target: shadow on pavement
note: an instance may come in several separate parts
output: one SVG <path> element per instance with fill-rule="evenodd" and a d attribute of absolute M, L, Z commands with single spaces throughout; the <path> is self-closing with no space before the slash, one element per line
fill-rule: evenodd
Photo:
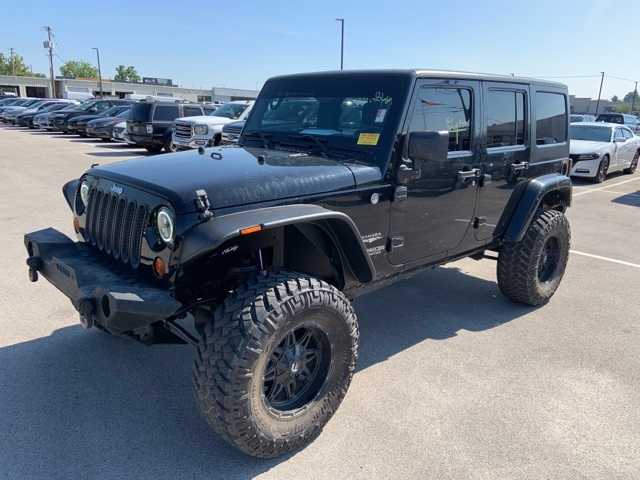
<path fill-rule="evenodd" d="M 146 156 L 151 154 L 145 150 L 120 150 L 118 151 L 92 152 L 88 152 L 85 154 L 98 157 L 117 157 L 140 156 Z"/>
<path fill-rule="evenodd" d="M 112 337 L 95 330 L 87 332 L 76 326 L 57 329 L 50 336 L 0 348 L 0 447 L 3 459 L 2 473 L 8 478 L 152 478 L 226 479 L 251 478 L 288 459 L 261 460 L 248 457 L 228 446 L 211 431 L 197 409 L 191 390 L 192 349 L 184 346 L 162 345 L 147 347 L 130 340 Z M 499 296 L 495 283 L 467 275 L 454 268 L 438 268 L 357 299 L 356 309 L 360 318 L 361 344 L 360 369 L 365 369 L 427 339 L 445 340 L 456 335 L 459 330 L 482 331 L 498 326 L 527 313 L 530 309 L 514 305 Z"/>
<path fill-rule="evenodd" d="M 626 194 L 613 199 L 612 202 L 625 205 L 631 206 L 640 207 L 640 191 L 630 193 Z"/>

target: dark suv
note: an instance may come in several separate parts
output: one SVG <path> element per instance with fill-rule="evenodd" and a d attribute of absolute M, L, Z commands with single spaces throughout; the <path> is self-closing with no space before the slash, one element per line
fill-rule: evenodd
<path fill-rule="evenodd" d="M 352 298 L 429 268 L 465 257 L 497 261 L 497 286 L 512 301 L 537 307 L 546 303 L 558 288 L 569 258 L 570 229 L 565 213 L 571 202 L 572 187 L 569 179 L 568 92 L 562 84 L 509 77 L 422 70 L 307 73 L 268 79 L 245 125 L 237 146 L 216 147 L 95 166 L 63 187 L 64 196 L 73 212 L 77 243 L 51 228 L 25 235 L 30 279 L 35 281 L 40 273 L 72 301 L 83 325 L 151 343 L 173 337 L 197 347 L 193 382 L 199 405 L 208 422 L 224 439 L 252 456 L 271 457 L 300 448 L 314 439 L 341 404 L 356 368 L 359 328 Z M 398 305 L 388 304 L 392 328 L 403 329 L 391 314 Z"/>
<path fill-rule="evenodd" d="M 198 104 L 185 103 L 177 101 L 141 101 L 132 107 L 127 124 L 127 132 L 130 139 L 137 145 L 145 148 L 151 153 L 160 153 L 163 149 L 168 152 L 176 151 L 172 141 L 174 122 L 177 118 L 204 115 L 203 107 Z"/>
<path fill-rule="evenodd" d="M 93 115 L 100 114 L 117 105 L 129 105 L 132 101 L 121 99 L 100 99 L 87 101 L 79 105 L 76 109 L 53 113 L 50 116 L 50 124 L 56 129 L 65 133 L 70 133 L 68 122 L 74 118 L 83 115 Z"/>

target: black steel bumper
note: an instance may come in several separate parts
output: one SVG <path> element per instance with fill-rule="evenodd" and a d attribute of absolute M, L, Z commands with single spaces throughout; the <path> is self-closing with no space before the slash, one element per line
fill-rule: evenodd
<path fill-rule="evenodd" d="M 24 241 L 29 256 L 27 260 L 31 280 L 36 281 L 39 273 L 69 298 L 71 302 L 80 314 L 81 321 L 86 327 L 97 324 L 114 334 L 118 334 L 137 329 L 168 318 L 180 308 L 182 304 L 171 296 L 168 290 L 145 282 L 124 266 L 114 266 L 112 262 L 103 258 L 87 244 L 73 241 L 63 234 L 52 228 L 25 234 Z"/>

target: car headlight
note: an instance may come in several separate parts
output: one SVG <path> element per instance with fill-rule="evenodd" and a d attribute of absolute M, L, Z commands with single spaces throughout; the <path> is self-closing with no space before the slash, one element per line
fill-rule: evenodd
<path fill-rule="evenodd" d="M 158 232 L 161 238 L 165 243 L 169 243 L 173 241 L 174 231 L 174 220 L 171 211 L 165 207 L 161 207 L 157 214 L 157 226 Z"/>
<path fill-rule="evenodd" d="M 194 133 L 197 135 L 204 135 L 208 133 L 208 126 L 204 125 L 195 125 L 194 128 Z"/>
<path fill-rule="evenodd" d="M 589 154 L 581 154 L 576 156 L 575 159 L 576 160 L 593 160 L 598 159 L 600 155 L 596 153 L 591 153 Z"/>

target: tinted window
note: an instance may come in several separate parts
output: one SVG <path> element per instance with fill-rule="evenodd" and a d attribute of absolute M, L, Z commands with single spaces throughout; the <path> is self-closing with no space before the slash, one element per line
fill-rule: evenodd
<path fill-rule="evenodd" d="M 567 114 L 565 96 L 562 94 L 542 92 L 536 92 L 536 143 L 539 145 L 553 144 L 565 142 L 567 138 Z"/>
<path fill-rule="evenodd" d="M 168 105 L 157 105 L 154 112 L 153 120 L 164 121 L 171 121 L 175 120 L 178 116 L 178 106 Z"/>
<path fill-rule="evenodd" d="M 623 124 L 624 122 L 623 116 L 619 114 L 601 114 L 597 117 L 596 121 L 600 122 L 604 122 L 613 123 Z"/>
<path fill-rule="evenodd" d="M 419 95 L 412 118 L 410 127 L 410 131 L 449 131 L 449 151 L 465 151 L 471 149 L 471 120 L 472 110 L 471 91 L 467 89 L 426 87 L 422 87 L 419 91 Z"/>
<path fill-rule="evenodd" d="M 611 142 L 611 128 L 604 126 L 571 125 L 570 130 L 570 138 L 573 140 L 580 140 L 602 142 Z"/>
<path fill-rule="evenodd" d="M 203 114 L 200 108 L 198 107 L 188 106 L 184 106 L 183 109 L 184 113 L 183 117 L 196 116 L 200 116 Z"/>
<path fill-rule="evenodd" d="M 129 119 L 133 121 L 141 122 L 145 122 L 151 120 L 149 118 L 152 105 L 148 103 L 141 102 L 133 105 L 131 109 L 131 114 Z"/>
<path fill-rule="evenodd" d="M 525 98 L 523 92 L 495 90 L 489 90 L 487 98 L 487 114 L 488 116 L 487 127 L 488 148 L 517 145 L 524 145 L 525 130 L 524 114 L 525 108 L 524 104 Z"/>

